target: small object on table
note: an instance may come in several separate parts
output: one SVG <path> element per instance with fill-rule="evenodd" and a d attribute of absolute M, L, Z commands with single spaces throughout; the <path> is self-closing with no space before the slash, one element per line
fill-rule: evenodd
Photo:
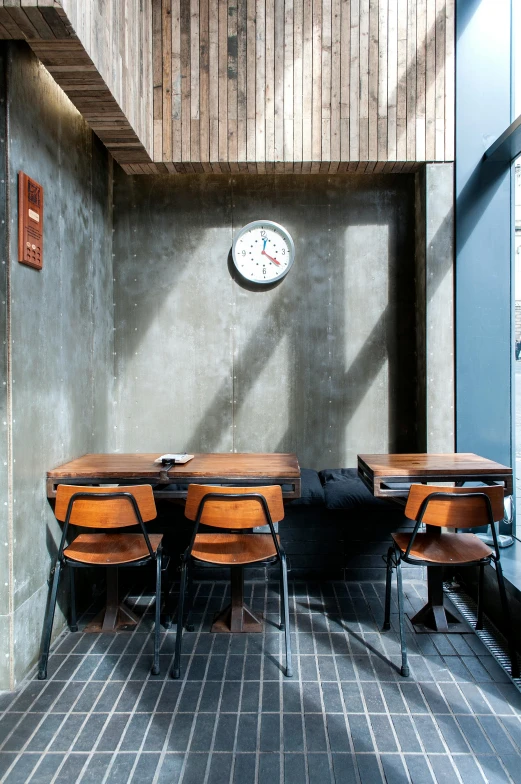
<path fill-rule="evenodd" d="M 363 482 L 375 497 L 405 505 L 411 483 L 436 483 L 445 482 L 460 485 L 466 482 L 474 482 L 479 481 L 490 485 L 501 484 L 506 497 L 513 494 L 513 477 L 511 468 L 471 453 L 449 453 L 445 454 L 411 453 L 409 454 L 386 454 L 358 455 L 358 473 Z M 468 630 L 468 625 L 459 621 L 456 611 L 450 611 L 449 618 L 444 606 L 443 585 L 443 568 L 439 566 L 428 566 L 427 572 L 428 602 L 411 620 L 417 632 L 455 632 L 460 633 Z"/>

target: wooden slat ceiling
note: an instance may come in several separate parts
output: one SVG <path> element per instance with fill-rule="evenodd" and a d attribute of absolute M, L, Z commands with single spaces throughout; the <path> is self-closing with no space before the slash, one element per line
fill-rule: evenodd
<path fill-rule="evenodd" d="M 127 173 L 241 172 L 404 172 L 413 170 L 424 161 L 453 161 L 454 149 L 454 0 L 83 0 L 0 0 L 0 38 L 25 38 Z"/>
<path fill-rule="evenodd" d="M 250 0 L 153 0 L 154 160 L 171 172 L 226 171 L 411 171 L 419 161 L 451 161 L 453 157 L 454 115 L 454 0 Z"/>
<path fill-rule="evenodd" d="M 75 0 L 63 0 L 62 5 L 54 0 L 0 0 L 0 39 L 25 39 L 119 164 L 151 162 L 152 143 L 151 26 L 151 9 L 149 0 Z"/>

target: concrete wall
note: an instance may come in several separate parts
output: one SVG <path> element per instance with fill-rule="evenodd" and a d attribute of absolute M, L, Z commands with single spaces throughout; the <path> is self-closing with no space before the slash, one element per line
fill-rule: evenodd
<path fill-rule="evenodd" d="M 416 451 L 414 224 L 414 178 L 410 176 L 236 176 L 129 177 L 115 173 L 114 247 L 115 309 L 115 442 L 118 451 L 297 451 L 302 466 L 319 468 L 356 465 L 357 452 Z M 287 279 L 270 291 L 248 291 L 232 279 L 227 263 L 234 231 L 255 218 L 272 219 L 288 227 L 296 243 L 296 261 Z"/>
<path fill-rule="evenodd" d="M 7 340 L 7 371 L 1 393 L 8 393 L 7 432 L 8 456 L 4 459 L 4 437 L 0 445 L 0 484 L 10 484 L 1 512 L 9 511 L 6 520 L 0 518 L 6 543 L 10 561 L 7 578 L 0 581 L 0 689 L 14 686 L 37 657 L 48 592 L 49 569 L 60 531 L 45 495 L 45 472 L 51 467 L 89 451 L 109 451 L 112 447 L 109 426 L 113 352 L 111 244 L 112 215 L 112 169 L 108 155 L 75 108 L 26 46 L 12 43 L 2 51 L 7 74 L 8 138 L 8 188 L 10 199 L 7 216 L 10 233 L 10 255 L 6 256 L 10 294 L 6 323 L 10 336 Z M 44 267 L 41 273 L 17 262 L 17 173 L 21 169 L 44 186 L 45 202 L 44 231 Z M 6 403 L 0 395 L 0 409 Z"/>
<path fill-rule="evenodd" d="M 416 177 L 416 331 L 418 366 L 418 405 L 417 410 L 418 438 L 418 449 L 423 452 L 442 453 L 454 451 L 455 378 L 454 374 L 454 168 L 452 163 L 426 164 Z"/>

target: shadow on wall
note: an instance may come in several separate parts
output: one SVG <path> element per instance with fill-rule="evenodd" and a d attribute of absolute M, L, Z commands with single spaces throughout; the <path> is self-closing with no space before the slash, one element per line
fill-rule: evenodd
<path fill-rule="evenodd" d="M 352 465 L 357 451 L 415 450 L 414 179 L 408 176 L 315 176 L 207 177 L 117 178 L 115 218 L 116 372 L 117 447 L 120 452 L 184 448 L 196 451 L 297 451 L 303 465 Z M 234 230 L 258 217 L 271 218 L 288 227 L 296 243 L 296 262 L 289 276 L 272 291 L 248 291 L 235 284 L 226 266 Z"/>

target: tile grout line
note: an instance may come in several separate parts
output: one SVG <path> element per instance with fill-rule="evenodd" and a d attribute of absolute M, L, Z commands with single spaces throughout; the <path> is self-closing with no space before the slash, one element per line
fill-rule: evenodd
<path fill-rule="evenodd" d="M 202 630 L 207 608 L 202 617 L 201 622 L 194 646 L 189 659 L 184 676 L 181 681 L 181 685 L 174 709 L 172 711 L 172 715 L 162 748 L 159 753 L 159 758 L 153 779 L 152 784 L 157 784 L 158 778 L 165 756 L 174 722 L 178 712 L 178 708 L 187 682 L 188 675 Z M 148 736 L 153 719 L 154 713 L 153 713 L 143 739 L 143 744 Z M 212 583 L 206 604 L 206 609 L 214 591 L 215 584 Z M 207 669 L 209 665 L 209 660 L 206 665 Z M 180 661 L 180 666 L 183 664 Z"/>
<path fill-rule="evenodd" d="M 41 754 L 41 759 L 37 764 L 31 774 L 29 781 L 34 775 L 43 761 L 51 746 L 57 737 L 63 725 L 73 712 L 73 708 L 84 693 L 89 683 L 93 682 L 93 679 L 96 672 L 102 661 L 100 660 L 99 664 L 94 669 L 77 696 L 69 710 L 65 712 L 64 718 L 60 725 L 55 732 L 44 750 Z M 59 693 L 56 698 L 52 703 L 40 722 L 25 745 L 31 741 L 42 725 L 46 718 L 52 714 L 52 709 L 65 690 L 67 684 L 71 684 L 74 675 L 83 662 L 79 662 L 78 665 L 66 681 L 64 686 Z M 96 634 L 96 636 L 93 635 L 93 639 L 89 648 L 83 654 L 79 654 L 83 657 L 90 655 L 89 652 L 95 645 L 100 638 L 101 634 Z M 86 716 L 84 721 L 76 734 L 73 742 L 75 742 L 78 736 L 88 719 L 94 706 L 90 710 L 86 712 Z M 75 649 L 85 637 L 85 632 L 83 632 L 80 638 L 67 656 L 66 659 L 71 655 L 79 655 L 73 653 Z M 118 661 L 123 654 L 133 635 L 137 630 L 138 627 L 136 627 L 123 651 L 119 654 Z M 57 674 L 58 674 L 60 667 L 49 680 L 47 684 L 58 682 L 52 678 Z M 108 650 L 100 656 L 102 660 L 108 653 Z M 64 632 L 64 639 L 66 639 L 67 632 Z M 101 692 L 102 694 L 105 689 L 106 683 Z M 23 753 L 25 747 L 18 753 Z M 31 682 L 35 682 L 34 677 Z M 61 666 L 65 665 L 64 661 Z M 43 693 L 46 689 L 42 689 Z M 34 701 L 31 705 L 35 705 Z M 66 751 L 64 755 L 68 755 Z M 59 769 L 55 772 L 58 773 Z M 62 766 L 61 764 L 59 770 Z"/>

